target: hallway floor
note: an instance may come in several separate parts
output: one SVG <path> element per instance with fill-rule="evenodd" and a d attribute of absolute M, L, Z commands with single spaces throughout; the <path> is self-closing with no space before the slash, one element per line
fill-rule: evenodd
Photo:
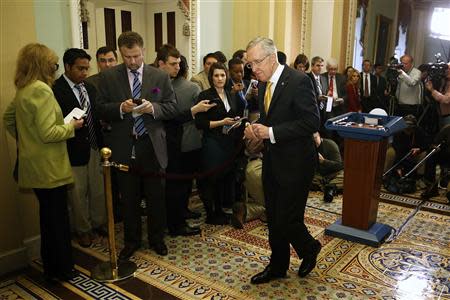
<path fill-rule="evenodd" d="M 293 251 L 287 278 L 256 286 L 249 283 L 251 276 L 262 270 L 268 262 L 270 253 L 267 241 L 267 226 L 258 220 L 247 223 L 241 231 L 228 226 L 202 225 L 202 236 L 190 237 L 165 238 L 170 254 L 162 258 L 144 247 L 131 258 L 138 266 L 135 277 L 115 284 L 102 284 L 89 279 L 90 271 L 97 263 L 108 259 L 107 240 L 99 240 L 86 250 L 73 243 L 77 269 L 82 273 L 72 281 L 50 286 L 40 279 L 41 266 L 39 261 L 34 261 L 28 269 L 0 283 L 0 299 L 205 299 L 318 299 L 450 299 L 450 206 L 446 204 L 446 198 L 440 196 L 426 203 L 412 196 L 406 197 L 382 193 L 377 221 L 391 226 L 394 230 L 386 242 L 377 248 L 354 243 L 324 235 L 324 229 L 340 217 L 342 201 L 340 196 L 331 203 L 322 202 L 321 193 L 311 192 L 306 213 L 306 222 L 310 231 L 323 245 L 315 271 L 305 278 L 299 278 L 296 273 L 301 262 Z M 122 228 L 120 224 L 116 226 L 117 250 L 122 248 Z M 199 199 L 193 198 L 194 209 L 200 210 Z"/>

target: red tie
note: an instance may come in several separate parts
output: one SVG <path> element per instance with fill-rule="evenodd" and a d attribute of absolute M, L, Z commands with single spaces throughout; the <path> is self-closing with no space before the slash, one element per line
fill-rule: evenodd
<path fill-rule="evenodd" d="M 366 74 L 365 73 L 365 77 L 364 92 L 364 97 L 367 97 L 365 98 L 369 97 L 368 79 L 368 75 Z"/>
<path fill-rule="evenodd" d="M 332 98 L 334 90 L 333 81 L 333 76 L 330 76 L 329 88 L 328 95 L 329 96 L 331 96 Z"/>

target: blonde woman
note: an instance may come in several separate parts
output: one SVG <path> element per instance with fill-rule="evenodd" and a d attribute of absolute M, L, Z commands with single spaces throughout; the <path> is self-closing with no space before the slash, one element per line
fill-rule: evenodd
<path fill-rule="evenodd" d="M 16 72 L 14 82 L 17 90 L 15 97 L 4 113 L 4 124 L 9 133 L 17 139 L 18 149 L 18 185 L 22 188 L 32 188 L 39 202 L 39 206 L 41 237 L 41 255 L 43 263 L 45 278 L 51 282 L 55 279 L 64 280 L 72 279 L 78 274 L 74 271 L 70 239 L 70 230 L 67 206 L 67 185 L 73 182 L 72 174 L 66 146 L 66 140 L 74 136 L 74 131 L 83 125 L 83 120 L 73 120 L 68 124 L 64 124 L 63 115 L 51 89 L 55 76 L 55 72 L 58 68 L 58 58 L 52 50 L 42 44 L 32 43 L 22 48 L 18 55 Z"/>
<path fill-rule="evenodd" d="M 359 72 L 353 69 L 354 70 L 349 70 L 348 75 L 349 76 L 347 81 L 346 88 L 348 100 L 347 99 L 348 107 L 347 112 L 361 112 L 362 110 L 360 95 L 359 84 L 360 76 Z"/>

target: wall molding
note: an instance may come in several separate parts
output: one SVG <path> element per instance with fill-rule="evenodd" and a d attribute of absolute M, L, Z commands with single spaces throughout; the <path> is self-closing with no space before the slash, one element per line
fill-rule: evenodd
<path fill-rule="evenodd" d="M 24 268 L 28 266 L 29 262 L 40 257 L 40 235 L 39 235 L 23 240 L 23 247 L 17 248 L 6 252 L 0 253 L 0 275 L 2 275 Z"/>

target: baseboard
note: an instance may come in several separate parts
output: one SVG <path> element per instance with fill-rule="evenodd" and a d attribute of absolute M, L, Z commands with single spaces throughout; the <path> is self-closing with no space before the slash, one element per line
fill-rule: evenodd
<path fill-rule="evenodd" d="M 31 261 L 40 257 L 40 235 L 23 240 L 23 247 L 0 253 L 0 276 L 9 273 L 26 267 L 29 263 Z"/>
<path fill-rule="evenodd" d="M 23 247 L 9 251 L 1 253 L 0 254 L 0 275 L 3 275 L 17 270 L 26 267 L 28 264 L 27 250 L 25 247 Z"/>

